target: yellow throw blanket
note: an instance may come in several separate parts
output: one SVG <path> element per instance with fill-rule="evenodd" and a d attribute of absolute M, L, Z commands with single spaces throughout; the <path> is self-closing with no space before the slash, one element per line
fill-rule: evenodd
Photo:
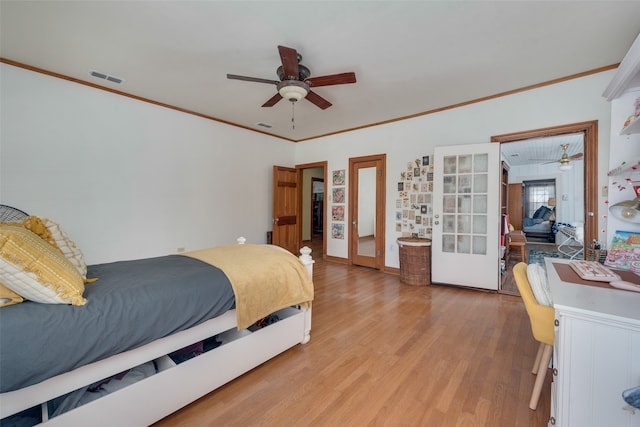
<path fill-rule="evenodd" d="M 184 255 L 197 259 L 219 268 L 225 273 L 232 285 L 235 294 L 238 329 L 244 329 L 261 319 L 278 310 L 295 305 L 310 307 L 314 292 L 313 284 L 306 269 L 296 257 L 290 253 L 276 248 L 260 245 L 253 245 L 246 244 L 216 247 L 185 253 Z"/>

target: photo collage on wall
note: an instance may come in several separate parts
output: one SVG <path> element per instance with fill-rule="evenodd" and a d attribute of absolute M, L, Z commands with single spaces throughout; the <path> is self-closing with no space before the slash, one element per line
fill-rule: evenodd
<path fill-rule="evenodd" d="M 431 238 L 433 221 L 433 171 L 432 156 L 425 156 L 408 163 L 406 169 L 400 173 L 400 179 L 398 183 L 398 197 L 396 201 L 396 232 L 402 233 L 402 237 L 410 237 Z"/>
<path fill-rule="evenodd" d="M 345 215 L 345 169 L 340 170 L 335 170 L 332 172 L 331 215 L 331 238 L 336 239 L 344 239 Z"/>

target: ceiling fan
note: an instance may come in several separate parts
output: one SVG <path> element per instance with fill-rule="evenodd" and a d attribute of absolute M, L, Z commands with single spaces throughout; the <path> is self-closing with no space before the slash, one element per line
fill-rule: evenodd
<path fill-rule="evenodd" d="M 577 153 L 570 156 L 567 154 L 567 150 L 570 144 L 561 144 L 561 146 L 563 153 L 560 159 L 554 160 L 547 160 L 545 159 L 539 160 L 545 162 L 542 164 L 556 163 L 556 162 L 560 163 L 560 170 L 567 170 L 571 169 L 571 161 L 574 160 L 580 159 L 585 155 L 582 153 Z"/>
<path fill-rule="evenodd" d="M 272 80 L 229 74 L 227 74 L 227 78 L 261 83 L 273 84 L 277 86 L 278 93 L 264 103 L 261 107 L 271 107 L 284 98 L 292 102 L 296 102 L 301 99 L 305 98 L 320 108 L 325 109 L 332 105 L 330 102 L 311 90 L 312 87 L 317 87 L 352 83 L 356 82 L 355 72 L 351 72 L 315 77 L 310 77 L 311 74 L 309 68 L 301 64 L 302 57 L 295 49 L 282 46 L 278 46 L 280 56 L 282 65 L 277 68 L 277 73 L 279 80 Z"/>

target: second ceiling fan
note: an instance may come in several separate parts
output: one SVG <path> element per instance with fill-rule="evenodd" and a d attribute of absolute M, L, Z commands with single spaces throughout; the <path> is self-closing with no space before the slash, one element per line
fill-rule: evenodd
<path fill-rule="evenodd" d="M 570 156 L 567 154 L 567 150 L 570 144 L 561 144 L 561 146 L 563 153 L 560 159 L 554 159 L 556 160 L 548 159 L 531 159 L 536 161 L 545 162 L 542 164 L 556 163 L 560 163 L 560 170 L 567 170 L 571 168 L 570 164 L 572 160 L 577 160 L 583 158 L 583 153 L 577 153 Z"/>
<path fill-rule="evenodd" d="M 330 102 L 311 90 L 312 87 L 318 87 L 352 83 L 356 82 L 355 72 L 349 72 L 323 76 L 311 77 L 310 69 L 300 63 L 302 57 L 295 49 L 282 46 L 278 46 L 280 56 L 282 65 L 278 67 L 277 74 L 280 80 L 273 80 L 243 76 L 231 74 L 227 74 L 227 78 L 255 82 L 271 84 L 276 85 L 278 92 L 271 98 L 264 103 L 261 107 L 271 107 L 284 98 L 292 102 L 305 98 L 320 108 L 325 109 L 332 105 Z"/>

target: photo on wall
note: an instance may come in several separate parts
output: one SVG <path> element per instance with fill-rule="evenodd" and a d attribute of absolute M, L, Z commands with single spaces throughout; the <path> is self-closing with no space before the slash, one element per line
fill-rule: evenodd
<path fill-rule="evenodd" d="M 341 224 L 336 223 L 332 224 L 332 231 L 331 235 L 333 239 L 344 239 L 344 224 Z"/>
<path fill-rule="evenodd" d="M 341 206 L 332 206 L 332 220 L 335 221 L 344 221 L 344 206 L 340 205 Z"/>
<path fill-rule="evenodd" d="M 338 188 L 333 188 L 332 193 L 332 199 L 333 203 L 344 203 L 345 201 L 345 189 L 342 187 Z"/>

